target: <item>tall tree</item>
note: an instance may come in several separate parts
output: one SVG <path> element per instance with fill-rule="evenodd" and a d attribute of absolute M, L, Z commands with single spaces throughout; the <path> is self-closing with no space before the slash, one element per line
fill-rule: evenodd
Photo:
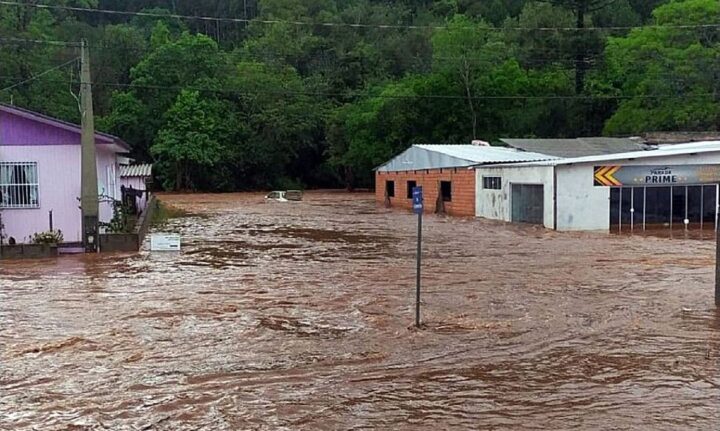
<path fill-rule="evenodd" d="M 227 137 L 223 126 L 223 110 L 221 104 L 217 101 L 203 100 L 198 91 L 187 91 L 183 90 L 178 96 L 174 104 L 165 115 L 165 126 L 159 131 L 151 151 L 164 168 L 163 175 L 163 182 L 166 188 L 181 190 L 189 188 L 195 188 L 198 179 L 193 174 L 198 175 L 197 168 L 210 169 L 222 158 L 224 141 Z"/>
<path fill-rule="evenodd" d="M 507 58 L 501 35 L 485 22 L 473 20 L 462 15 L 456 15 L 448 24 L 446 28 L 438 31 L 433 35 L 432 41 L 434 53 L 433 58 L 433 70 L 446 74 L 456 80 L 462 90 L 462 95 L 465 99 L 471 116 L 472 139 L 479 138 L 478 131 L 479 111 L 477 97 L 479 96 L 476 85 L 478 78 L 494 65 L 502 62 Z"/>
<path fill-rule="evenodd" d="M 575 88 L 576 94 L 580 94 L 584 92 L 585 88 L 585 79 L 588 67 L 588 53 L 592 39 L 584 30 L 586 27 L 586 19 L 588 15 L 612 5 L 617 0 L 540 0 L 572 10 L 575 15 L 576 20 L 575 25 L 576 30 L 575 41 Z"/>
<path fill-rule="evenodd" d="M 717 74 L 720 69 L 720 34 L 716 28 L 702 26 L 720 21 L 720 4 L 715 0 L 683 0 L 669 3 L 658 8 L 653 14 L 655 26 L 633 30 L 627 37 L 610 38 L 607 49 L 607 66 L 597 85 L 602 94 L 620 95 L 624 97 L 617 110 L 604 126 L 607 134 L 624 134 L 663 130 L 699 130 L 718 129 L 720 124 L 720 81 Z"/>

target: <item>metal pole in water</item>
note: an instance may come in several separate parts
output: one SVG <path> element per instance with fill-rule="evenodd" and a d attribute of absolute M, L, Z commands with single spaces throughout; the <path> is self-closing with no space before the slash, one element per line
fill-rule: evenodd
<path fill-rule="evenodd" d="M 422 236 L 422 211 L 418 215 L 418 228 L 417 251 L 416 286 L 416 327 L 419 328 L 420 326 L 420 312 L 421 290 L 421 258 Z"/>
<path fill-rule="evenodd" d="M 420 329 L 420 314 L 421 292 L 421 261 L 422 239 L 422 218 L 424 210 L 424 202 L 422 186 L 412 188 L 413 206 L 413 211 L 418 217 L 418 222 L 416 262 L 416 307 L 415 326 Z"/>

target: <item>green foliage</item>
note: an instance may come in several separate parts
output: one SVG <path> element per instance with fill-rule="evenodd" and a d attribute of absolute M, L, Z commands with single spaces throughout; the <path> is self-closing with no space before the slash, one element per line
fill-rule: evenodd
<path fill-rule="evenodd" d="M 219 102 L 201 99 L 199 92 L 183 90 L 178 96 L 174 104 L 165 115 L 165 124 L 158 134 L 154 144 L 151 148 L 151 152 L 166 169 L 163 175 L 163 183 L 166 188 L 181 190 L 185 187 L 193 188 L 198 168 L 212 168 L 222 157 L 223 143 L 226 131 L 222 125 L 222 107 Z"/>
<path fill-rule="evenodd" d="M 105 224 L 104 225 L 110 233 L 128 233 L 132 227 L 130 223 L 129 214 L 129 208 L 120 201 L 113 201 L 113 216 L 109 223 Z"/>
<path fill-rule="evenodd" d="M 610 39 L 607 48 L 607 66 L 599 81 L 605 83 L 604 92 L 629 96 L 628 100 L 623 100 L 604 127 L 607 134 L 627 134 L 653 130 L 706 130 L 716 128 L 720 118 L 720 107 L 715 96 L 720 88 L 715 71 L 720 63 L 720 35 L 715 28 L 699 28 L 689 31 L 678 28 L 649 27 L 634 30 L 627 37 Z M 657 9 L 653 14 L 656 25 L 687 25 L 717 22 L 720 18 L 720 3 L 713 0 L 686 0 L 672 2 Z"/>
<path fill-rule="evenodd" d="M 716 27 L 665 28 L 661 26 L 718 23 L 720 4 L 715 0 L 613 0 L 444 0 L 438 1 L 316 0 L 208 1 L 110 0 L 59 0 L 51 3 L 131 12 L 148 11 L 154 16 L 92 13 L 0 5 L 0 53 L 0 89 L 27 82 L 0 93 L 0 100 L 79 123 L 77 64 L 46 72 L 78 56 L 74 48 L 50 43 L 15 43 L 7 39 L 90 41 L 97 128 L 119 136 L 131 145 L 134 159 L 155 163 L 157 176 L 165 188 L 228 191 L 262 188 L 347 187 L 372 186 L 372 169 L 414 143 L 463 144 L 474 138 L 492 141 L 502 137 L 569 137 L 598 134 L 634 134 L 652 130 L 716 129 L 720 122 L 717 71 L 720 67 L 719 33 Z M 251 23 L 177 19 L 173 14 L 247 18 Z M 647 24 L 644 28 L 576 31 L 575 27 L 631 27 Z M 260 23 L 252 18 L 289 22 Z"/>
<path fill-rule="evenodd" d="M 56 245 L 62 243 L 64 239 L 63 233 L 59 230 L 48 230 L 50 231 L 41 232 L 33 234 L 31 241 L 34 244 L 41 244 Z"/>

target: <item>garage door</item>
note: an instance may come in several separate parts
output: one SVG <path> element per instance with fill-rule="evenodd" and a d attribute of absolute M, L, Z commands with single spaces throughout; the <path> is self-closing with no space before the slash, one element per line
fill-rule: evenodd
<path fill-rule="evenodd" d="M 543 224 L 544 220 L 543 213 L 544 215 L 544 189 L 542 185 L 512 184 L 512 221 L 515 222 L 537 224 Z"/>

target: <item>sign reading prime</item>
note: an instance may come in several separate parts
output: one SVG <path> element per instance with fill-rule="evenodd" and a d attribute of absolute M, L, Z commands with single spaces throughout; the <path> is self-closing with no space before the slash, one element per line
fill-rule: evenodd
<path fill-rule="evenodd" d="M 690 165 L 658 166 L 645 166 L 639 165 L 621 166 L 616 165 L 612 166 L 594 166 L 594 185 L 601 187 L 640 186 L 654 186 L 711 184 L 720 183 L 720 165 Z"/>

